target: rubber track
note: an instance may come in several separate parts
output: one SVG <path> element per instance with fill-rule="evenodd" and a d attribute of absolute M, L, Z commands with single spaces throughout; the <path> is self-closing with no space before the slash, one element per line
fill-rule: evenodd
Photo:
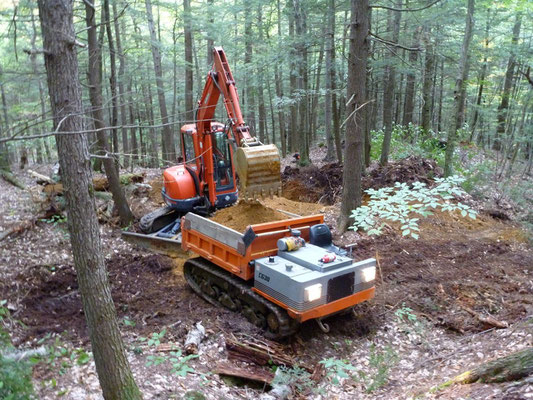
<path fill-rule="evenodd" d="M 290 318 L 285 310 L 267 300 L 253 291 L 250 286 L 235 277 L 215 264 L 201 257 L 189 259 L 184 265 L 184 275 L 188 283 L 197 294 L 213 305 L 220 307 L 225 307 L 224 305 L 203 291 L 194 280 L 191 275 L 192 269 L 200 269 L 204 274 L 208 274 L 219 287 L 224 287 L 223 282 L 234 288 L 240 294 L 239 298 L 244 299 L 248 306 L 252 306 L 256 313 L 260 308 L 265 308 L 276 316 L 279 328 L 277 332 L 269 331 L 267 323 L 267 328 L 263 328 L 266 337 L 276 340 L 293 335 L 298 330 L 298 323 L 294 320 Z"/>

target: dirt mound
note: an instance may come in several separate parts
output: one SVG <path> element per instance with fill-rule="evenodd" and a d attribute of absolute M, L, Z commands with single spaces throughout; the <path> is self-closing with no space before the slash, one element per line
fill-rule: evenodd
<path fill-rule="evenodd" d="M 329 163 L 319 168 L 313 165 L 300 168 L 295 168 L 288 165 L 282 173 L 283 189 L 283 196 L 291 200 L 298 201 L 303 201 L 312 203 L 333 204 L 340 193 L 342 186 L 342 166 L 338 163 Z"/>
<path fill-rule="evenodd" d="M 244 231 L 248 225 L 281 220 L 291 218 L 286 215 L 271 208 L 265 206 L 257 201 L 241 201 L 236 205 L 223 209 L 217 211 L 214 217 L 210 218 L 214 221 L 231 228 L 239 232 L 244 232 Z"/>
<path fill-rule="evenodd" d="M 423 226 L 420 240 L 405 239 L 392 234 L 374 239 L 365 239 L 353 252 L 359 257 L 379 257 L 384 282 L 377 289 L 376 302 L 382 306 L 402 307 L 403 302 L 433 324 L 443 326 L 455 332 L 478 332 L 492 327 L 483 322 L 478 316 L 489 315 L 497 320 L 512 323 L 519 320 L 531 312 L 531 302 L 524 300 L 533 295 L 526 271 L 533 265 L 533 252 L 514 240 L 507 242 L 490 237 L 491 228 L 488 221 L 480 221 L 479 230 L 454 223 L 453 218 L 443 219 L 439 217 L 433 223 L 439 228 L 431 235 L 426 235 L 423 231 L 429 231 L 429 227 Z M 500 231 L 499 223 L 493 230 Z M 514 227 L 509 227 L 509 231 L 514 231 Z"/>
<path fill-rule="evenodd" d="M 384 187 L 393 186 L 395 182 L 407 183 L 410 184 L 416 181 L 423 182 L 427 184 L 431 183 L 435 177 L 441 177 L 444 173 L 434 160 L 426 159 L 414 156 L 411 156 L 400 160 L 389 162 L 385 167 L 381 166 L 378 162 L 372 164 L 367 170 L 367 174 L 363 179 L 363 189 L 371 188 L 378 189 Z"/>
<path fill-rule="evenodd" d="M 299 201 L 293 201 L 288 198 L 284 197 L 274 197 L 272 198 L 261 199 L 261 203 L 270 208 L 280 211 L 284 211 L 303 216 L 317 214 L 325 212 L 329 208 L 320 204 L 314 203 L 310 203 Z"/>
<path fill-rule="evenodd" d="M 159 206 L 160 205 L 164 204 L 162 197 L 162 193 L 161 193 L 163 186 L 163 182 L 162 177 L 155 179 L 149 183 L 152 188 L 149 193 L 149 197 L 152 203 Z"/>
<path fill-rule="evenodd" d="M 300 168 L 287 166 L 282 174 L 283 182 L 283 196 L 291 200 L 315 203 L 319 202 L 330 205 L 336 202 L 342 191 L 343 167 L 338 163 L 328 163 L 319 168 L 313 165 Z M 372 164 L 367 170 L 367 175 L 363 177 L 362 185 L 364 190 L 371 188 L 378 188 L 393 186 L 395 182 L 410 183 L 417 181 L 431 183 L 434 178 L 442 176 L 442 171 L 435 161 L 418 157 L 412 156 L 407 158 L 390 162 L 384 168 L 377 162 Z"/>
<path fill-rule="evenodd" d="M 216 328 L 218 315 L 230 325 L 236 324 L 246 329 L 250 329 L 241 317 L 225 310 L 217 310 L 192 293 L 179 270 L 183 260 L 177 263 L 168 258 L 157 255 L 147 256 L 115 256 L 107 262 L 113 298 L 120 321 L 126 316 L 131 320 L 136 322 L 136 330 L 140 333 L 152 332 L 165 326 L 174 325 L 173 334 L 177 336 L 185 335 L 187 327 L 201 319 L 207 327 Z M 22 309 L 17 312 L 16 317 L 27 326 L 23 340 L 42 336 L 50 332 L 67 332 L 87 340 L 88 335 L 74 268 L 68 265 L 60 266 L 35 266 L 22 276 L 17 277 L 17 286 L 6 288 L 2 286 L 2 292 L 15 293 L 22 291 L 27 294 L 22 303 Z M 205 310 L 200 314 L 196 312 L 199 308 Z"/>

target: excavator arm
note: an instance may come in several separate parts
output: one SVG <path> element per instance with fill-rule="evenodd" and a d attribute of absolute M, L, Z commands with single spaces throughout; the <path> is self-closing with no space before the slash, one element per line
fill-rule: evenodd
<path fill-rule="evenodd" d="M 212 133 L 211 124 L 214 120 L 215 109 L 221 94 L 230 125 L 230 138 L 235 144 L 234 149 L 233 162 L 240 181 L 240 196 L 246 198 L 253 198 L 276 194 L 281 191 L 280 160 L 279 151 L 274 144 L 264 145 L 256 138 L 251 135 L 249 127 L 245 124 L 241 110 L 235 82 L 224 51 L 221 47 L 214 47 L 213 52 L 214 60 L 212 69 L 208 74 L 202 95 L 199 103 L 196 117 L 197 123 L 197 134 L 202 135 L 208 135 Z M 207 172 L 211 170 L 210 165 L 206 165 Z M 210 193 L 210 197 L 215 195 Z"/>

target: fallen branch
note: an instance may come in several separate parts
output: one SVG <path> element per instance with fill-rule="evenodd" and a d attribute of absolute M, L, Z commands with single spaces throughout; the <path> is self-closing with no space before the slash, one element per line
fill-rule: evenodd
<path fill-rule="evenodd" d="M 33 227 L 34 225 L 34 221 L 32 220 L 30 221 L 24 221 L 21 223 L 5 231 L 1 232 L 0 233 L 0 241 L 2 241 L 5 239 L 10 236 L 15 236 L 20 234 Z"/>
<path fill-rule="evenodd" d="M 28 169 L 28 173 L 32 176 L 36 178 L 37 180 L 36 182 L 39 184 L 47 183 L 48 184 L 53 184 L 57 183 L 55 182 L 49 177 L 36 172 L 30 169 Z"/>
<path fill-rule="evenodd" d="M 533 374 L 533 347 L 529 347 L 521 351 L 513 353 L 507 356 L 496 359 L 480 365 L 455 377 L 441 386 L 448 386 L 455 383 L 468 384 L 477 382 L 486 383 L 499 383 L 503 382 L 516 381 Z"/>
<path fill-rule="evenodd" d="M 6 181 L 16 187 L 20 189 L 25 190 L 26 189 L 24 185 L 15 177 L 15 175 L 10 172 L 6 170 L 0 170 L 0 176 Z"/>
<path fill-rule="evenodd" d="M 475 317 L 481 322 L 492 327 L 494 327 L 500 329 L 505 329 L 509 327 L 508 323 L 504 321 L 499 321 L 490 316 L 485 316 L 481 314 L 476 312 L 468 307 L 464 306 L 461 307 L 470 314 Z"/>
<path fill-rule="evenodd" d="M 267 384 L 271 384 L 271 383 L 274 378 L 274 374 L 270 371 L 255 367 L 247 366 L 246 369 L 233 365 L 225 364 L 218 364 L 214 372 L 217 374 L 239 378 Z"/>

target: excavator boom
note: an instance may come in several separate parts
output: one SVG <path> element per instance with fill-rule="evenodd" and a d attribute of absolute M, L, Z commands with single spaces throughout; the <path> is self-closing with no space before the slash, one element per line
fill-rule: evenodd
<path fill-rule="evenodd" d="M 251 135 L 249 127 L 245 124 L 240 107 L 239 99 L 234 79 L 223 49 L 217 46 L 213 50 L 214 61 L 212 70 L 209 72 L 199 104 L 197 116 L 197 133 L 202 134 L 210 134 L 216 106 L 221 94 L 227 114 L 235 146 L 233 160 L 240 182 L 240 198 L 252 198 L 270 196 L 281 192 L 280 161 L 279 151 L 274 144 L 265 145 Z"/>

